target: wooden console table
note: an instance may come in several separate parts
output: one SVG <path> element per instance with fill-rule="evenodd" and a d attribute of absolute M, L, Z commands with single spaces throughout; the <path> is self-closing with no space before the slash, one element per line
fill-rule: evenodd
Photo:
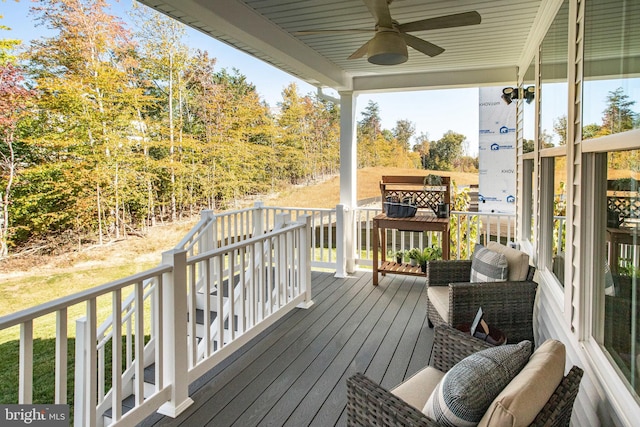
<path fill-rule="evenodd" d="M 378 273 L 384 275 L 387 273 L 420 276 L 426 275 L 421 270 L 420 266 L 412 266 L 405 264 L 399 264 L 395 262 L 386 260 L 386 229 L 396 229 L 406 231 L 415 231 L 419 232 L 428 231 L 442 232 L 442 247 L 443 259 L 449 259 L 450 246 L 449 239 L 449 218 L 439 218 L 434 215 L 418 214 L 414 217 L 402 218 L 390 218 L 385 214 L 380 214 L 373 218 L 373 285 L 378 285 Z M 381 249 L 381 259 L 379 264 L 378 260 L 378 250 Z"/>
<path fill-rule="evenodd" d="M 386 261 L 386 229 L 393 229 L 421 232 L 428 231 L 442 232 L 442 250 L 444 259 L 449 259 L 449 226 L 448 209 L 450 205 L 450 177 L 428 176 L 383 176 L 380 185 L 382 200 L 383 213 L 373 218 L 373 284 L 378 285 L 378 273 L 384 274 L 388 273 L 421 276 L 426 275 L 421 270 L 420 266 L 413 266 L 390 261 Z M 408 217 L 387 216 L 384 202 L 391 203 L 387 201 L 394 200 L 401 202 L 408 199 L 415 208 L 413 212 L 418 211 L 416 215 Z M 434 214 L 438 204 L 446 206 L 446 217 L 440 218 Z M 432 215 L 417 209 L 428 209 L 434 212 Z M 381 261 L 379 264 L 378 255 L 379 249 L 381 253 Z"/>

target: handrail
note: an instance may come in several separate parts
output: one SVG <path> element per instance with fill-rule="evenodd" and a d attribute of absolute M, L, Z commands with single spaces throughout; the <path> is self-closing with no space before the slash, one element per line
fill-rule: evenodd
<path fill-rule="evenodd" d="M 124 288 L 133 284 L 171 271 L 173 266 L 165 265 L 161 265 L 154 268 L 120 279 L 63 297 L 29 308 L 7 315 L 0 317 L 0 330 L 8 328 L 45 315 L 50 314 L 73 305 L 98 297 L 115 290 Z"/>
<path fill-rule="evenodd" d="M 227 253 L 268 239 L 281 234 L 284 234 L 289 231 L 304 228 L 306 224 L 293 224 L 274 231 L 239 242 L 234 243 L 223 247 L 214 249 L 191 257 L 187 260 L 187 265 L 191 265 L 205 260 L 214 256 L 222 255 Z"/>

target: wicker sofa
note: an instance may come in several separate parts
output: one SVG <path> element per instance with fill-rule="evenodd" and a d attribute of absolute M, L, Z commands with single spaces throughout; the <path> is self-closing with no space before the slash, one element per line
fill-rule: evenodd
<path fill-rule="evenodd" d="M 422 406 L 442 376 L 461 360 L 472 354 L 489 347 L 487 343 L 443 324 L 435 327 L 434 342 L 429 366 L 414 375 L 397 387 L 390 391 L 383 388 L 362 374 L 358 373 L 347 380 L 347 425 L 352 426 L 437 426 L 441 425 L 423 413 L 417 406 Z M 531 369 L 525 374 L 528 365 L 535 365 L 533 355 L 527 364 L 494 401 L 480 423 L 481 427 L 496 425 L 495 405 L 510 405 L 504 413 L 520 421 L 526 417 L 517 418 L 525 405 L 529 417 L 534 419 L 531 426 L 569 426 L 573 406 L 583 372 L 580 368 L 573 366 L 566 375 L 557 382 L 539 377 L 530 377 Z M 545 376 L 549 366 L 539 364 L 532 369 L 537 369 L 537 375 Z M 516 404 L 505 395 L 516 393 Z M 505 419 L 498 419 L 497 425 L 505 425 Z M 560 378 L 564 372 L 564 364 L 560 364 Z M 555 364 L 551 359 L 545 361 L 546 365 Z M 538 390 L 547 387 L 548 395 Z M 564 345 L 561 353 L 564 357 Z M 558 363 L 556 358 L 556 372 Z"/>
<path fill-rule="evenodd" d="M 471 323 L 479 308 L 483 309 L 484 319 L 488 324 L 501 330 L 506 336 L 508 342 L 518 342 L 522 340 L 534 341 L 533 330 L 533 310 L 537 287 L 537 283 L 533 281 L 535 267 L 528 265 L 528 255 L 491 241 L 487 246 L 488 249 L 503 251 L 508 254 L 507 259 L 509 263 L 509 277 L 507 281 L 501 282 L 469 283 L 472 260 L 447 260 L 429 261 L 426 266 L 427 300 L 427 311 L 430 326 L 444 323 L 454 327 L 467 323 Z M 512 266 L 512 263 L 525 264 Z"/>

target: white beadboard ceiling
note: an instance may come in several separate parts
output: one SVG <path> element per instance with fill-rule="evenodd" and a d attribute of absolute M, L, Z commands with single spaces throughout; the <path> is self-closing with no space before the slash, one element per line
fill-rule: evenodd
<path fill-rule="evenodd" d="M 313 29 L 339 30 L 356 28 L 373 29 L 376 22 L 362 0 L 142 0 L 141 2 L 213 37 L 267 62 L 314 85 L 342 90 L 369 91 L 391 91 L 421 88 L 470 87 L 516 83 L 517 67 L 530 62 L 533 47 L 549 25 L 549 21 L 559 6 L 560 0 L 395 0 L 389 5 L 392 18 L 402 24 L 423 19 L 476 10 L 483 19 L 479 25 L 437 30 L 410 32 L 414 35 L 443 47 L 446 51 L 437 57 L 429 57 L 409 47 L 409 60 L 402 65 L 384 66 L 370 64 L 365 58 L 350 60 L 346 58 L 374 35 L 374 33 L 296 35 L 298 31 Z"/>

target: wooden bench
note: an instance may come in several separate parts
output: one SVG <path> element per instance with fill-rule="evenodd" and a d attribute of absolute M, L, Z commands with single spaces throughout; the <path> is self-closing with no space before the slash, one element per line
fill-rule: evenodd
<path fill-rule="evenodd" d="M 386 229 L 393 229 L 421 232 L 428 231 L 442 232 L 442 250 L 444 259 L 449 259 L 449 225 L 448 210 L 446 217 L 438 217 L 436 213 L 438 204 L 444 204 L 448 208 L 451 202 L 450 197 L 450 177 L 436 177 L 437 183 L 425 183 L 426 176 L 383 176 L 380 185 L 382 200 L 383 213 L 376 216 L 373 220 L 373 284 L 378 285 L 378 273 L 384 275 L 388 273 L 421 276 L 426 275 L 421 270 L 420 266 L 413 266 L 406 264 L 399 264 L 390 260 L 386 261 Z M 389 200 L 397 201 L 410 200 L 418 209 L 415 216 L 400 218 L 387 216 L 384 204 Z M 380 249 L 380 262 L 377 256 Z"/>

